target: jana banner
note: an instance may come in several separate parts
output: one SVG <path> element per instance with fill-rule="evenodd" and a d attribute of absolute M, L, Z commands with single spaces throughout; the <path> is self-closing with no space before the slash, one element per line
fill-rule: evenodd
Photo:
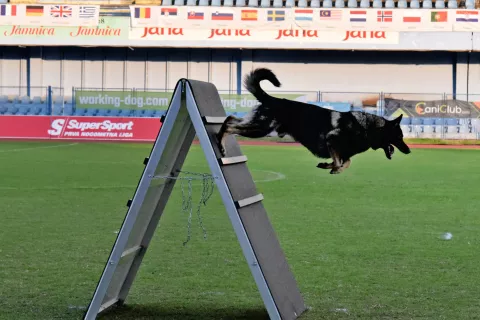
<path fill-rule="evenodd" d="M 104 91 L 82 90 L 74 90 L 76 108 L 117 109 L 144 109 L 167 110 L 172 96 L 173 92 L 136 91 Z M 259 103 L 252 95 L 248 94 L 237 95 L 235 94 L 224 94 L 220 93 L 220 97 L 223 105 L 226 112 L 248 112 Z M 307 95 L 302 93 L 296 94 L 271 94 L 275 97 L 303 101 L 307 101 Z"/>
<path fill-rule="evenodd" d="M 80 140 L 117 141 L 154 141 L 161 126 L 160 118 L 138 118 L 104 117 L 81 117 L 27 116 L 0 116 L 0 139 L 25 139 Z"/>
<path fill-rule="evenodd" d="M 0 25 L 46 26 L 98 26 L 100 7 L 99 5 L 61 5 L 19 4 L 9 5 L 11 4 L 0 5 Z"/>
<path fill-rule="evenodd" d="M 435 32 L 440 31 L 480 31 L 480 25 L 479 18 L 480 10 L 456 9 L 416 9 L 334 8 L 245 8 L 221 7 L 175 6 L 133 6 L 129 7 L 131 12 L 131 24 L 132 28 L 151 27 L 162 27 L 194 29 L 234 29 L 243 30 L 247 29 L 259 31 L 264 30 L 301 30 L 305 29 L 318 30 L 352 30 L 411 31 Z"/>
<path fill-rule="evenodd" d="M 445 118 L 480 118 L 480 107 L 476 103 L 459 100 L 434 100 L 428 101 L 392 99 L 393 98 L 384 98 L 385 117 L 396 117 L 402 114 L 409 117 Z"/>

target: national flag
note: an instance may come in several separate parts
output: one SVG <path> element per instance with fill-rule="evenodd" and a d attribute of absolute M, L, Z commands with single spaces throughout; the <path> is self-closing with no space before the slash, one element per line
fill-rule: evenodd
<path fill-rule="evenodd" d="M 295 9 L 295 20 L 298 21 L 312 21 L 313 19 L 313 10 L 311 9 Z"/>
<path fill-rule="evenodd" d="M 50 15 L 51 17 L 60 18 L 71 18 L 72 16 L 73 10 L 71 6 L 67 5 L 53 5 L 55 6 L 50 6 Z"/>
<path fill-rule="evenodd" d="M 16 14 L 17 10 L 16 5 L 0 5 L 0 16 L 16 16 Z"/>
<path fill-rule="evenodd" d="M 223 12 L 217 11 L 212 13 L 212 20 L 221 21 L 232 21 L 233 19 L 233 13 L 231 12 Z"/>
<path fill-rule="evenodd" d="M 241 10 L 241 20 L 244 21 L 257 21 L 258 17 L 258 10 Z"/>
<path fill-rule="evenodd" d="M 447 22 L 447 17 L 448 13 L 445 11 L 432 11 L 431 14 L 431 22 Z"/>
<path fill-rule="evenodd" d="M 456 21 L 459 22 L 476 22 L 480 21 L 478 19 L 479 14 L 478 11 L 468 10 L 464 10 L 466 11 L 456 11 Z"/>
<path fill-rule="evenodd" d="M 410 10 L 404 10 L 403 22 L 412 23 L 420 23 L 421 21 L 421 13 L 419 12 L 410 12 Z"/>
<path fill-rule="evenodd" d="M 95 17 L 96 11 L 96 7 L 92 6 L 80 6 L 79 11 L 79 17 L 82 18 L 91 18 Z"/>
<path fill-rule="evenodd" d="M 393 20 L 393 11 L 391 10 L 378 10 L 377 13 L 377 22 L 392 22 Z"/>
<path fill-rule="evenodd" d="M 191 20 L 203 20 L 204 18 L 204 12 L 200 12 L 190 11 L 188 13 L 188 19 Z"/>
<path fill-rule="evenodd" d="M 350 22 L 366 22 L 367 11 L 365 10 L 350 10 Z"/>
<path fill-rule="evenodd" d="M 342 16 L 342 11 L 340 10 L 320 10 L 320 20 L 341 20 Z"/>
<path fill-rule="evenodd" d="M 285 10 L 268 10 L 267 13 L 267 21 L 284 21 L 285 19 Z"/>
<path fill-rule="evenodd" d="M 137 18 L 146 19 L 150 19 L 151 17 L 151 8 L 147 7 L 138 8 L 137 6 L 134 11 L 134 17 Z"/>
<path fill-rule="evenodd" d="M 26 8 L 26 16 L 43 16 L 44 11 L 44 7 L 40 5 L 27 5 Z"/>
<path fill-rule="evenodd" d="M 161 8 L 161 15 L 164 16 L 177 16 L 178 14 L 178 9 L 176 8 Z"/>

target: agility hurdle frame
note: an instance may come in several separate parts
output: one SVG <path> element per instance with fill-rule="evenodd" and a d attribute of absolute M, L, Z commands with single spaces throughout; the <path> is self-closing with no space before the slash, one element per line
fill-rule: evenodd
<path fill-rule="evenodd" d="M 246 165 L 247 157 L 243 155 L 238 144 L 232 135 L 227 138 L 225 150 L 228 157 L 222 157 L 215 137 L 226 116 L 216 87 L 211 83 L 181 78 L 177 83 L 171 102 L 149 157 L 144 160 L 145 167 L 133 197 L 127 204 L 128 210 L 91 301 L 84 316 L 84 320 L 95 320 L 98 314 L 124 302 L 132 285 L 175 183 L 177 179 L 165 179 L 164 177 L 177 178 L 195 136 L 197 135 L 229 217 L 270 319 L 294 320 L 307 309 L 262 203 L 263 195 L 257 193 L 253 179 Z"/>

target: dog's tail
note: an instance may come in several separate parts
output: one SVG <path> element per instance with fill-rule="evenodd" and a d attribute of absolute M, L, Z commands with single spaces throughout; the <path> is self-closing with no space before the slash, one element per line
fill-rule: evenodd
<path fill-rule="evenodd" d="M 260 102 L 269 96 L 260 86 L 260 82 L 264 80 L 270 81 L 274 86 L 279 87 L 281 86 L 281 84 L 275 75 L 270 69 L 262 68 L 258 68 L 249 73 L 245 78 L 244 82 L 247 89 Z"/>

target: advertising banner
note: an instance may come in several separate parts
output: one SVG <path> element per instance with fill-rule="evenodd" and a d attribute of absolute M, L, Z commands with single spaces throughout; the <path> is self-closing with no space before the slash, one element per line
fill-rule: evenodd
<path fill-rule="evenodd" d="M 434 32 L 439 31 L 480 31 L 479 10 L 455 9 L 420 9 L 332 8 L 253 8 L 172 6 L 130 6 L 131 14 L 131 27 L 136 28 L 147 27 L 197 29 L 232 29 L 261 31 L 266 30 L 302 30 L 306 29 L 327 31 L 340 30 L 359 30 L 406 31 Z"/>
<path fill-rule="evenodd" d="M 473 102 L 470 102 L 458 100 L 430 100 L 432 101 L 406 100 L 385 98 L 385 115 L 388 117 L 395 117 L 401 114 L 404 114 L 409 117 L 443 118 L 480 118 L 480 109 L 478 105 Z"/>
<path fill-rule="evenodd" d="M 52 26 L 97 26 L 99 19 L 100 5 L 68 5 L 64 4 L 52 5 L 30 4 L 4 4 L 0 6 L 0 25 L 43 26 L 41 27 Z"/>
<path fill-rule="evenodd" d="M 144 109 L 167 110 L 173 93 L 172 91 L 165 92 L 145 91 L 105 91 L 83 90 L 76 89 L 74 92 L 75 96 L 75 104 L 76 108 L 117 109 Z M 223 105 L 226 112 L 248 112 L 259 102 L 250 94 L 244 94 L 240 95 L 232 94 L 224 94 L 220 93 L 220 97 Z M 308 100 L 306 94 L 301 93 L 293 94 L 284 93 L 278 94 L 271 94 L 279 98 L 284 98 L 293 100 L 304 101 Z"/>
<path fill-rule="evenodd" d="M 69 140 L 128 141 L 155 141 L 161 125 L 159 118 L 133 118 L 111 117 L 90 117 L 36 116 L 0 116 L 0 139 L 54 139 Z"/>

